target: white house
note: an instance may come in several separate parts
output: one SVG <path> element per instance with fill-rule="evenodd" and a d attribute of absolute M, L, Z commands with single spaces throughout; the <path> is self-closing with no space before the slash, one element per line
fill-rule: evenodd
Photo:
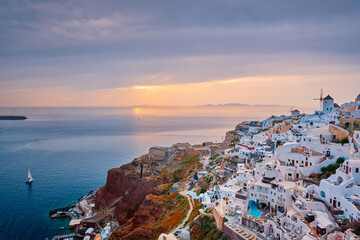
<path fill-rule="evenodd" d="M 344 216 L 348 218 L 350 222 L 355 221 L 360 221 L 360 186 L 358 186 L 360 183 L 360 158 L 347 159 L 336 171 L 336 174 L 332 175 L 327 179 L 321 181 L 319 186 L 311 185 L 306 190 L 309 194 L 320 198 L 327 202 L 327 204 L 333 208 L 343 210 Z"/>

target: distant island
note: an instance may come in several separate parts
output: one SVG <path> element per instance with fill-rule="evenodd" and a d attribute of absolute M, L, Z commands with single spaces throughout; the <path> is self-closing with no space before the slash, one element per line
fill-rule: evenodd
<path fill-rule="evenodd" d="M 25 120 L 28 118 L 25 116 L 1 116 L 0 114 L 0 120 Z"/>
<path fill-rule="evenodd" d="M 250 104 L 234 103 L 228 103 L 224 104 L 212 104 L 200 105 L 196 107 L 289 107 L 286 105 L 266 105 L 258 104 L 254 105 Z"/>

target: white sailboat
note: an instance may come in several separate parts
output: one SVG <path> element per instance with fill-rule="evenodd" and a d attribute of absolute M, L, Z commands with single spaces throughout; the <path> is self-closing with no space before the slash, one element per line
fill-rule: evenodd
<path fill-rule="evenodd" d="M 26 183 L 30 183 L 35 179 L 33 179 L 29 168 L 28 171 L 28 179 L 27 177 Z"/>

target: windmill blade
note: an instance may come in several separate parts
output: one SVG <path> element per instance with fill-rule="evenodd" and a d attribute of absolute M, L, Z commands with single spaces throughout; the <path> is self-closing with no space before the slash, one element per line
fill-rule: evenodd
<path fill-rule="evenodd" d="M 323 90 L 321 87 L 320 94 L 320 102 L 319 100 L 320 110 L 322 108 L 323 96 Z"/>
<path fill-rule="evenodd" d="M 321 87 L 320 94 L 320 99 L 322 102 L 323 98 L 323 89 Z"/>
<path fill-rule="evenodd" d="M 322 107 L 322 103 L 324 99 L 323 98 L 323 90 L 321 87 L 320 91 L 320 95 L 319 98 L 315 98 L 312 100 L 319 100 L 320 110 Z"/>

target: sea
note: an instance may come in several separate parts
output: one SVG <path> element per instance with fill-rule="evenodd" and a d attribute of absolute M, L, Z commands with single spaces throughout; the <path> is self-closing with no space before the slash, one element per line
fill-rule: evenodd
<path fill-rule="evenodd" d="M 26 115 L 28 120 L 12 120 L 0 121 L 0 240 L 24 240 L 28 239 L 35 240 L 50 239 L 54 236 L 69 233 L 68 229 L 60 231 L 60 227 L 68 227 L 70 219 L 66 218 L 50 219 L 49 214 L 50 210 L 66 206 L 72 203 L 90 191 L 100 188 L 106 183 L 107 171 L 127 163 L 139 156 L 148 152 L 149 148 L 153 146 L 170 146 L 174 143 L 183 142 L 188 142 L 192 144 L 199 144 L 205 141 L 221 142 L 227 131 L 234 129 L 237 124 L 245 120 L 262 120 L 272 115 L 289 114 L 288 107 L 243 106 L 239 107 L 212 106 L 206 107 L 155 107 L 144 106 L 136 107 L 0 107 L 0 115 Z M 35 180 L 30 185 L 25 183 L 29 168 Z"/>

